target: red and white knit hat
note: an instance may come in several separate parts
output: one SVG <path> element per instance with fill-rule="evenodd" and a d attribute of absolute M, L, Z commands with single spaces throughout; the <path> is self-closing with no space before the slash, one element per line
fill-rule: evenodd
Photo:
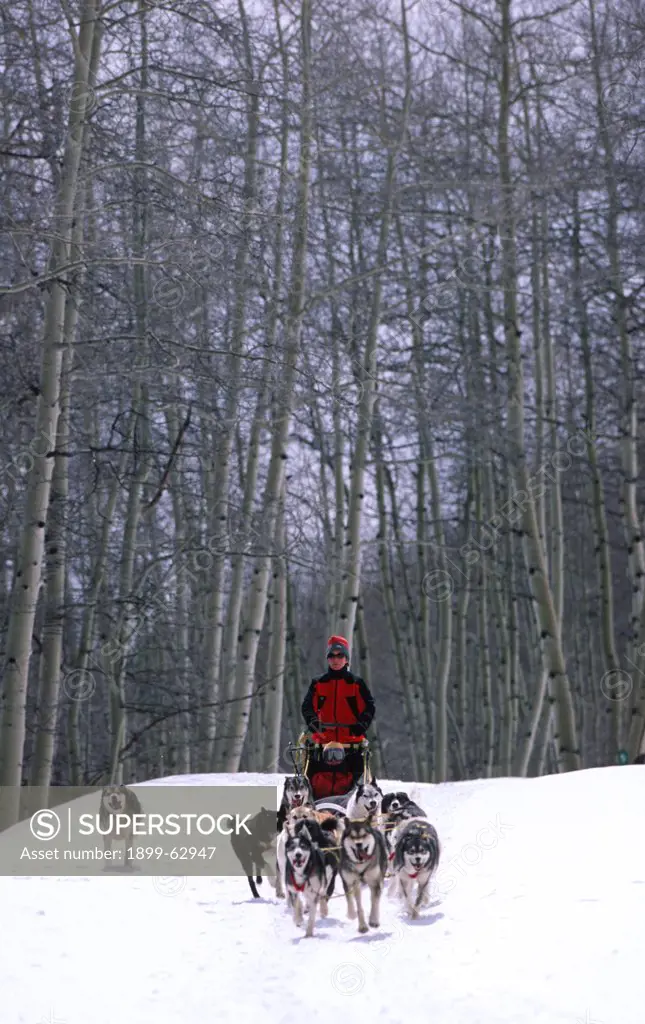
<path fill-rule="evenodd" d="M 327 648 L 327 657 L 333 653 L 343 653 L 349 662 L 350 650 L 348 641 L 343 636 L 332 636 L 328 639 Z"/>

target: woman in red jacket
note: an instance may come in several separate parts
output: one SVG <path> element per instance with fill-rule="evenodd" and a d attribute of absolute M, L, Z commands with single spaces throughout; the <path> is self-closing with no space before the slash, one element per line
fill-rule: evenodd
<path fill-rule="evenodd" d="M 302 713 L 310 731 L 312 747 L 307 772 L 316 799 L 347 793 L 358 780 L 363 770 L 362 744 L 365 738 L 365 732 L 371 723 L 375 713 L 374 699 L 364 680 L 349 671 L 349 643 L 342 636 L 331 636 L 328 641 L 327 651 L 328 671 L 312 681 L 302 705 Z M 351 744 L 343 750 L 339 747 L 324 748 L 329 744 Z"/>

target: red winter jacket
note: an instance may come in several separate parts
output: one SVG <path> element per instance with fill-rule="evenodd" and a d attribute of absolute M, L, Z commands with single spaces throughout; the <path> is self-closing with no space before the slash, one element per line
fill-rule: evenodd
<path fill-rule="evenodd" d="M 346 667 L 339 671 L 330 670 L 321 676 L 313 680 L 302 705 L 302 713 L 315 743 L 326 743 L 332 741 L 344 743 L 359 743 L 364 737 L 365 731 L 371 723 L 375 712 L 375 703 L 370 691 L 363 679 L 353 674 Z M 326 723 L 341 723 L 326 727 Z"/>

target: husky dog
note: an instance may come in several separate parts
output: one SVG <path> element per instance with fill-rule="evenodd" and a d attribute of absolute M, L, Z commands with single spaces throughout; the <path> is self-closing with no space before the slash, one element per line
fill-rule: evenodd
<path fill-rule="evenodd" d="M 288 814 L 277 841 L 277 858 L 276 897 L 285 898 L 284 882 L 286 863 L 286 841 L 297 833 L 299 824 L 303 821 L 313 825 L 314 832 L 319 825 L 325 835 L 323 842 L 327 845 L 333 842 L 337 848 L 340 842 L 340 826 L 339 819 L 334 813 L 327 811 L 319 811 L 308 806 L 300 806 L 292 809 Z M 329 895 L 333 893 L 333 887 Z"/>
<path fill-rule="evenodd" d="M 407 793 L 403 791 L 394 792 L 384 795 L 381 807 L 382 825 L 384 829 L 388 843 L 390 860 L 393 860 L 397 828 L 405 821 L 411 818 L 427 818 L 425 811 L 409 797 Z"/>
<path fill-rule="evenodd" d="M 393 862 L 393 870 L 395 878 L 395 889 L 400 888 L 412 919 L 419 918 L 419 908 L 427 903 L 429 899 L 428 887 L 431 877 L 438 865 L 441 851 L 437 832 L 433 825 L 424 817 L 415 817 L 405 821 L 397 828 Z M 416 882 L 417 888 L 416 897 L 413 902 L 412 893 Z"/>
<path fill-rule="evenodd" d="M 285 826 L 293 824 L 299 820 L 312 819 L 316 821 L 324 827 L 336 827 L 338 818 L 345 816 L 328 810 L 319 810 L 308 805 L 303 805 L 292 808 L 289 812 L 285 821 Z M 326 826 L 327 821 L 330 825 Z"/>
<path fill-rule="evenodd" d="M 302 776 L 287 776 L 284 783 L 282 799 L 278 813 L 277 828 L 279 832 L 282 829 L 287 815 L 292 808 L 303 806 L 314 806 L 313 790 L 308 780 Z"/>
<path fill-rule="evenodd" d="M 112 849 L 112 842 L 125 840 L 126 848 L 125 866 L 132 866 L 133 832 L 134 826 L 131 819 L 136 814 L 142 813 L 141 803 L 133 790 L 123 785 L 108 785 L 102 790 L 99 814 L 99 822 L 103 838 L 104 848 L 107 852 Z M 125 830 L 121 829 L 117 832 L 106 834 L 117 815 L 127 815 L 130 819 L 130 826 Z"/>
<path fill-rule="evenodd" d="M 383 815 L 394 819 L 401 820 L 405 817 L 421 817 L 425 816 L 425 812 L 414 802 L 406 792 L 402 791 L 391 793 L 383 795 L 381 811 Z"/>
<path fill-rule="evenodd" d="M 266 855 L 271 852 L 276 840 L 276 811 L 263 808 L 249 821 L 251 835 L 233 832 L 230 837 L 231 845 L 246 875 L 254 898 L 260 898 L 255 884 L 262 884 L 262 871 L 269 873 L 266 861 Z M 253 877 L 255 873 L 255 882 Z"/>
<path fill-rule="evenodd" d="M 348 817 L 342 824 L 341 852 L 339 869 L 347 900 L 348 916 L 351 920 L 358 916 L 358 933 L 364 933 L 368 931 L 361 900 L 361 889 L 363 885 L 369 886 L 371 897 L 371 906 L 369 918 L 369 926 L 376 929 L 380 924 L 380 901 L 386 875 L 388 858 L 384 837 L 374 826 L 372 818 L 367 816 L 364 820 L 352 820 Z"/>
<path fill-rule="evenodd" d="M 402 806 L 410 799 L 408 793 L 401 791 L 388 793 L 383 796 L 382 805 L 382 812 L 385 816 L 391 812 L 389 811 L 395 812 L 401 809 Z"/>
<path fill-rule="evenodd" d="M 360 781 L 350 795 L 346 809 L 346 816 L 350 819 L 365 819 L 370 817 L 373 822 L 378 822 L 380 817 L 383 794 L 375 779 L 369 782 Z"/>
<path fill-rule="evenodd" d="M 300 898 L 302 893 L 309 914 L 306 932 L 306 937 L 312 937 L 315 923 L 317 907 L 320 903 L 321 917 L 326 917 L 328 912 L 328 900 L 333 892 L 339 862 L 330 848 L 335 843 L 332 837 L 327 838 L 323 829 L 314 819 L 301 819 L 294 824 L 294 833 L 289 835 L 285 844 L 285 884 L 289 906 L 293 910 L 295 925 L 301 926 L 303 918 L 303 910 Z"/>

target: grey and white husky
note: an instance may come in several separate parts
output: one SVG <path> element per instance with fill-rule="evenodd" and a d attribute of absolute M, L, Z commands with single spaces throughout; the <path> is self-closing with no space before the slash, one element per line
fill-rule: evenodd
<path fill-rule="evenodd" d="M 396 830 L 392 869 L 394 877 L 394 883 L 389 895 L 399 892 L 403 897 L 412 919 L 418 919 L 420 908 L 429 902 L 428 887 L 432 876 L 438 866 L 441 852 L 439 839 L 435 827 L 424 817 L 405 819 Z M 416 894 L 413 898 L 413 892 L 416 885 Z"/>
<path fill-rule="evenodd" d="M 380 924 L 380 901 L 387 871 L 388 857 L 384 836 L 375 828 L 371 817 L 367 817 L 363 820 L 352 820 L 348 817 L 341 824 L 342 829 L 339 871 L 347 899 L 348 917 L 352 919 L 358 917 L 359 933 L 367 933 L 368 927 L 377 928 Z M 366 924 L 361 897 L 362 886 L 366 886 L 370 889 L 371 903 L 369 919 Z"/>

